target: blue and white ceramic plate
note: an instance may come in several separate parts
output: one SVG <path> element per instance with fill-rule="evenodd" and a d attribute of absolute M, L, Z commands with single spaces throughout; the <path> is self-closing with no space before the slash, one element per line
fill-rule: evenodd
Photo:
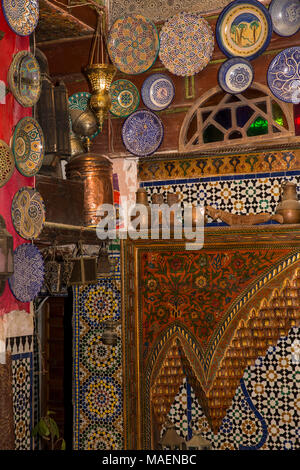
<path fill-rule="evenodd" d="M 254 70 L 251 64 L 248 60 L 241 58 L 232 58 L 223 63 L 219 70 L 218 76 L 218 80 L 221 88 L 228 93 L 235 94 L 241 93 L 247 89 L 252 83 L 254 76 Z"/>
<path fill-rule="evenodd" d="M 300 26 L 300 4 L 299 0 L 272 0 L 272 1 L 269 7 L 269 12 L 272 20 L 274 32 L 281 36 L 290 36 L 294 34 L 299 30 Z"/>
<path fill-rule="evenodd" d="M 10 289 L 17 300 L 24 302 L 30 302 L 38 295 L 42 287 L 44 280 L 44 262 L 43 257 L 39 250 L 36 246 L 29 243 L 25 243 L 18 246 L 14 251 L 14 273 L 8 280 Z"/>
<path fill-rule="evenodd" d="M 295 46 L 284 50 L 274 57 L 269 66 L 267 76 L 268 84 L 270 89 L 275 96 L 276 97 L 285 102 L 297 104 L 300 99 L 300 46 Z"/>
<path fill-rule="evenodd" d="M 180 12 L 175 15 L 165 22 L 160 31 L 160 43 L 159 58 L 169 72 L 170 71 L 173 75 L 184 76 L 191 76 L 203 70 L 208 64 L 212 57 L 214 49 L 214 36 L 212 28 L 205 18 L 198 14 L 192 13 Z"/>
<path fill-rule="evenodd" d="M 220 48 L 225 55 L 229 57 L 242 57 L 251 60 L 260 55 L 267 47 L 270 41 L 272 34 L 272 21 L 269 13 L 265 6 L 256 0 L 235 0 L 225 7 L 218 19 L 216 27 L 216 37 Z"/>
<path fill-rule="evenodd" d="M 168 107 L 171 103 L 173 99 L 175 94 L 175 90 L 174 85 L 172 81 L 167 75 L 163 74 L 152 74 L 144 81 L 141 89 L 141 93 L 142 99 L 145 105 L 150 109 L 155 111 L 159 111 L 164 109 Z"/>
<path fill-rule="evenodd" d="M 39 0 L 2 0 L 2 9 L 6 20 L 11 29 L 18 35 L 23 36 L 27 36 L 31 34 L 35 29 L 38 23 L 39 15 Z"/>
<path fill-rule="evenodd" d="M 122 129 L 122 136 L 123 142 L 127 150 L 134 155 L 141 156 L 145 156 L 153 154 L 158 149 L 162 142 L 164 134 L 162 120 L 150 110 L 138 110 L 129 116 L 124 123 Z"/>

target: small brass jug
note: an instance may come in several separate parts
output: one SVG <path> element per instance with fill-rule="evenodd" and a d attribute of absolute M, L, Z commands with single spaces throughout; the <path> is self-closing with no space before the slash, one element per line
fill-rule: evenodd
<path fill-rule="evenodd" d="M 282 215 L 284 224 L 296 224 L 300 223 L 300 202 L 297 196 L 297 185 L 291 182 L 287 182 L 282 185 L 282 189 L 281 200 L 278 205 L 276 210 L 276 214 Z"/>

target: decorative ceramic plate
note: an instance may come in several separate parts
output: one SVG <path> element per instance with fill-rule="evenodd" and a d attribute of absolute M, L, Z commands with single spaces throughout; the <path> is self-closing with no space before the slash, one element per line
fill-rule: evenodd
<path fill-rule="evenodd" d="M 35 29 L 38 23 L 39 15 L 39 0 L 2 0 L 2 9 L 6 20 L 12 30 L 18 35 L 23 36 L 27 36 L 31 34 Z"/>
<path fill-rule="evenodd" d="M 110 111 L 113 115 L 120 117 L 126 117 L 136 110 L 139 104 L 140 100 L 139 92 L 136 86 L 131 82 L 127 80 L 123 79 L 119 79 L 112 83 L 110 88 L 110 92 L 112 103 Z"/>
<path fill-rule="evenodd" d="M 212 56 L 214 48 L 214 34 L 208 22 L 198 14 L 193 14 L 182 12 L 169 19 L 163 26 L 160 33 L 160 49 L 159 56 L 161 61 L 168 70 L 175 75 L 182 76 L 191 76 L 203 70 L 208 64 Z"/>
<path fill-rule="evenodd" d="M 15 163 L 13 154 L 9 146 L 2 140 L 0 140 L 0 187 L 4 186 L 9 180 L 11 177 L 15 168 Z"/>
<path fill-rule="evenodd" d="M 27 243 L 25 243 L 18 246 L 14 251 L 14 273 L 8 280 L 10 288 L 16 299 L 22 302 L 31 302 L 39 293 L 44 281 L 44 262 L 43 257 L 38 248 L 34 245 Z"/>
<path fill-rule="evenodd" d="M 123 124 L 122 133 L 123 142 L 127 150 L 133 154 L 139 156 L 145 156 L 154 153 L 159 147 L 163 139 L 163 124 L 159 117 L 151 111 L 147 110 L 138 110 L 129 116 Z"/>
<path fill-rule="evenodd" d="M 42 165 L 44 156 L 44 138 L 42 130 L 38 122 L 33 117 L 25 117 L 20 120 L 17 125 L 14 132 L 12 145 L 12 149 L 15 159 L 16 166 L 20 173 L 28 177 L 34 176 L 40 169 Z"/>
<path fill-rule="evenodd" d="M 8 82 L 9 88 L 17 101 L 24 107 L 31 107 L 35 105 L 39 99 L 41 91 L 41 77 L 40 68 L 37 60 L 34 55 L 27 51 L 19 51 L 14 57 L 10 66 L 8 74 Z"/>
<path fill-rule="evenodd" d="M 284 50 L 274 57 L 269 66 L 267 75 L 268 85 L 274 95 L 282 101 L 295 104 L 299 103 L 300 97 L 300 46 L 295 46 Z"/>
<path fill-rule="evenodd" d="M 30 240 L 37 238 L 41 232 L 43 228 L 45 220 L 45 209 L 42 197 L 38 191 L 30 187 L 23 187 L 17 191 L 13 199 L 11 209 L 11 215 L 13 224 L 16 231 L 22 238 Z"/>
<path fill-rule="evenodd" d="M 69 109 L 72 109 L 84 111 L 87 109 L 89 100 L 91 96 L 91 94 L 87 92 L 78 92 L 69 97 Z M 99 133 L 100 132 L 100 128 L 98 127 L 97 131 L 92 135 L 88 137 L 91 139 L 95 138 Z M 74 134 L 72 130 L 72 126 L 71 117 L 69 121 L 70 122 L 71 134 Z"/>
<path fill-rule="evenodd" d="M 247 89 L 251 84 L 253 80 L 254 76 L 254 70 L 251 64 L 248 60 L 241 58 L 232 58 L 223 63 L 219 70 L 218 76 L 218 80 L 220 85 L 226 93 L 236 94 L 241 93 Z"/>
<path fill-rule="evenodd" d="M 300 26 L 300 5 L 299 0 L 272 0 L 272 1 L 269 7 L 269 12 L 272 20 L 274 32 L 281 36 L 290 36 L 294 34 L 299 30 Z"/>
<path fill-rule="evenodd" d="M 242 57 L 251 60 L 260 55 L 267 47 L 270 41 L 272 33 L 272 21 L 267 9 L 262 4 L 255 0 L 235 0 L 226 7 L 219 16 L 216 27 L 216 37 L 220 48 L 225 55 L 229 57 Z"/>
<path fill-rule="evenodd" d="M 153 110 L 158 111 L 162 110 L 168 107 L 172 101 L 175 94 L 175 90 L 174 85 L 172 81 L 167 75 L 163 74 L 153 74 L 146 79 L 143 83 L 141 90 L 141 94 L 144 104 L 149 108 Z"/>
<path fill-rule="evenodd" d="M 142 15 L 133 15 L 119 18 L 115 21 L 110 30 L 107 43 L 108 52 L 113 63 L 121 72 L 129 74 L 139 74 L 149 69 L 153 64 L 158 56 L 159 46 L 159 38 L 157 30 L 154 24 Z"/>

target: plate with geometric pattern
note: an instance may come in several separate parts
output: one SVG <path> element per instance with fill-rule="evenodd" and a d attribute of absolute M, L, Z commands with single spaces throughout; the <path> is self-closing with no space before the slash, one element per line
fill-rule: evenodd
<path fill-rule="evenodd" d="M 44 281 L 44 262 L 43 257 L 39 250 L 35 245 L 28 243 L 24 243 L 17 247 L 14 252 L 14 273 L 8 280 L 10 289 L 17 300 L 24 302 L 31 302 L 39 293 Z"/>
<path fill-rule="evenodd" d="M 6 20 L 11 29 L 18 35 L 23 36 L 29 36 L 35 29 L 38 23 L 39 17 L 39 0 L 2 0 L 2 10 L 4 14 Z"/>
<path fill-rule="evenodd" d="M 31 187 L 23 187 L 18 190 L 15 195 L 12 202 L 11 211 L 12 222 L 17 233 L 23 238 L 29 240 L 36 239 L 40 234 L 44 226 L 45 218 L 45 208 L 43 199 L 39 192 L 35 189 Z"/>
<path fill-rule="evenodd" d="M 119 18 L 114 23 L 111 28 L 108 36 L 107 45 L 109 55 L 113 63 L 121 72 L 129 74 L 139 74 L 149 69 L 153 64 L 158 56 L 159 48 L 159 36 L 155 25 L 148 19 L 141 15 L 133 15 Z"/>
<path fill-rule="evenodd" d="M 163 64 L 172 74 L 180 76 L 191 76 L 203 70 L 208 64 L 211 59 L 214 48 L 214 35 L 211 27 L 207 20 L 198 14 L 181 12 L 164 23 L 160 32 L 160 46 L 159 57 Z"/>
<path fill-rule="evenodd" d="M 139 92 L 137 88 L 133 83 L 128 80 L 124 79 L 120 79 L 113 82 L 110 88 L 110 92 L 112 104 L 110 110 L 113 115 L 120 117 L 126 117 L 136 110 L 139 104 L 140 100 Z"/>
<path fill-rule="evenodd" d="M 128 117 L 124 123 L 122 129 L 122 136 L 123 142 L 127 150 L 133 154 L 139 156 L 145 156 L 153 154 L 158 149 L 162 142 L 164 133 L 163 124 L 160 118 L 154 113 L 152 111 L 143 109 L 135 112 Z"/>
<path fill-rule="evenodd" d="M 29 177 L 33 176 L 38 173 L 42 165 L 44 156 L 44 138 L 42 130 L 38 122 L 33 117 L 23 117 L 18 123 L 15 128 L 12 144 L 12 149 L 15 159 L 16 166 L 22 175 Z"/>

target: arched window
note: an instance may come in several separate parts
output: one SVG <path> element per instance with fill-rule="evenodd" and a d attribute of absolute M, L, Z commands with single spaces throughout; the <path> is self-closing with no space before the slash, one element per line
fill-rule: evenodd
<path fill-rule="evenodd" d="M 263 146 L 275 141 L 279 143 L 290 142 L 295 139 L 295 131 L 292 106 L 277 99 L 269 92 L 268 88 L 258 83 L 253 83 L 251 87 L 241 94 L 234 95 L 226 93 L 218 86 L 210 90 L 196 101 L 187 114 L 182 125 L 179 138 L 179 152 L 191 152 L 206 149 L 217 149 L 239 145 Z"/>

